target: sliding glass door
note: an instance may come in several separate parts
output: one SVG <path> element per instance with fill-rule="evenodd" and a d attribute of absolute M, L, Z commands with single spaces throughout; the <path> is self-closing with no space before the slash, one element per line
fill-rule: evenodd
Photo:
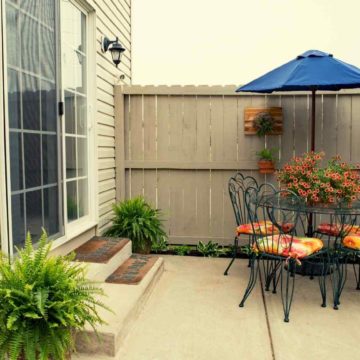
<path fill-rule="evenodd" d="M 60 124 L 58 110 L 59 96 L 56 27 L 56 2 L 52 0 L 37 1 L 33 0 L 6 0 L 6 22 L 8 111 L 10 170 L 12 241 L 14 246 L 20 246 L 24 243 L 25 235 L 29 231 L 34 239 L 38 239 L 43 226 L 47 231 L 51 237 L 60 237 L 63 233 L 63 225 L 61 187 Z"/>
<path fill-rule="evenodd" d="M 9 165 L 9 216 L 12 233 L 9 247 L 22 246 L 28 231 L 36 242 L 44 228 L 52 239 L 68 237 L 77 231 L 79 225 L 89 220 L 89 186 L 88 182 L 89 146 L 87 61 L 87 14 L 72 0 L 6 0 L 6 36 L 7 92 L 7 110 Z"/>

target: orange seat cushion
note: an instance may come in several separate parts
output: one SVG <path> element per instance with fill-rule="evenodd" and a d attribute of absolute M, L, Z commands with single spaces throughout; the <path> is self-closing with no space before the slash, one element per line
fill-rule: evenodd
<path fill-rule="evenodd" d="M 323 224 L 318 225 L 317 232 L 328 235 L 333 236 L 339 236 L 341 231 L 341 229 L 344 234 L 351 235 L 360 235 L 360 226 L 357 225 L 345 224 L 342 227 L 341 224 L 337 224 L 323 223 Z"/>
<path fill-rule="evenodd" d="M 360 250 L 360 235 L 347 235 L 342 241 L 343 246 L 347 247 L 348 248 L 356 250 Z"/>
<path fill-rule="evenodd" d="M 300 259 L 313 254 L 317 252 L 323 248 L 323 243 L 320 239 L 316 238 L 300 237 L 292 237 L 289 235 L 276 235 L 260 238 L 254 246 L 254 250 L 265 253 L 278 255 L 286 257 L 294 257 Z"/>
<path fill-rule="evenodd" d="M 279 232 L 278 228 L 270 221 L 262 221 L 251 224 L 252 223 L 243 224 L 237 227 L 236 232 L 237 230 L 237 235 L 246 234 L 250 235 L 254 234 L 261 235 L 274 234 L 278 234 Z M 283 232 L 288 232 L 293 228 L 293 224 L 289 223 L 283 223 L 282 228 Z"/>

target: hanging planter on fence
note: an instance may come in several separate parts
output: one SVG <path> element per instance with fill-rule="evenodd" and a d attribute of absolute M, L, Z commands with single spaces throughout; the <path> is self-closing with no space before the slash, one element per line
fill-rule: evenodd
<path fill-rule="evenodd" d="M 244 113 L 244 133 L 247 135 L 257 135 L 257 134 L 261 136 L 266 135 L 281 135 L 283 130 L 283 122 L 282 107 L 272 107 L 260 108 L 246 107 Z M 262 126 L 262 122 L 266 127 Z"/>

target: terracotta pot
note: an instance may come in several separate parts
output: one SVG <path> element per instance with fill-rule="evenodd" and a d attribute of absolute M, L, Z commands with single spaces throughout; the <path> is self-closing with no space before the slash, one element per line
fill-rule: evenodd
<path fill-rule="evenodd" d="M 270 174 L 275 172 L 274 162 L 270 160 L 259 160 L 258 163 L 259 168 L 259 172 L 262 174 Z"/>

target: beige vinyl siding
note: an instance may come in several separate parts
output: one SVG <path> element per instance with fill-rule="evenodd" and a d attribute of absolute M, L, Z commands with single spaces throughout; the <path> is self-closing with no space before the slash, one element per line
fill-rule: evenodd
<path fill-rule="evenodd" d="M 96 116 L 98 184 L 98 214 L 99 220 L 98 233 L 101 233 L 108 224 L 111 216 L 112 204 L 116 201 L 115 176 L 115 152 L 114 85 L 123 83 L 127 84 L 131 84 L 131 2 L 124 0 L 93 0 L 91 5 L 95 8 L 96 16 L 96 37 L 97 41 L 96 56 L 96 101 L 97 111 Z M 106 36 L 112 39 L 118 36 L 119 40 L 126 50 L 122 57 L 122 61 L 118 69 L 113 65 L 110 53 L 103 54 L 101 51 L 100 42 L 101 36 Z M 119 79 L 120 75 L 125 75 L 123 82 Z"/>

